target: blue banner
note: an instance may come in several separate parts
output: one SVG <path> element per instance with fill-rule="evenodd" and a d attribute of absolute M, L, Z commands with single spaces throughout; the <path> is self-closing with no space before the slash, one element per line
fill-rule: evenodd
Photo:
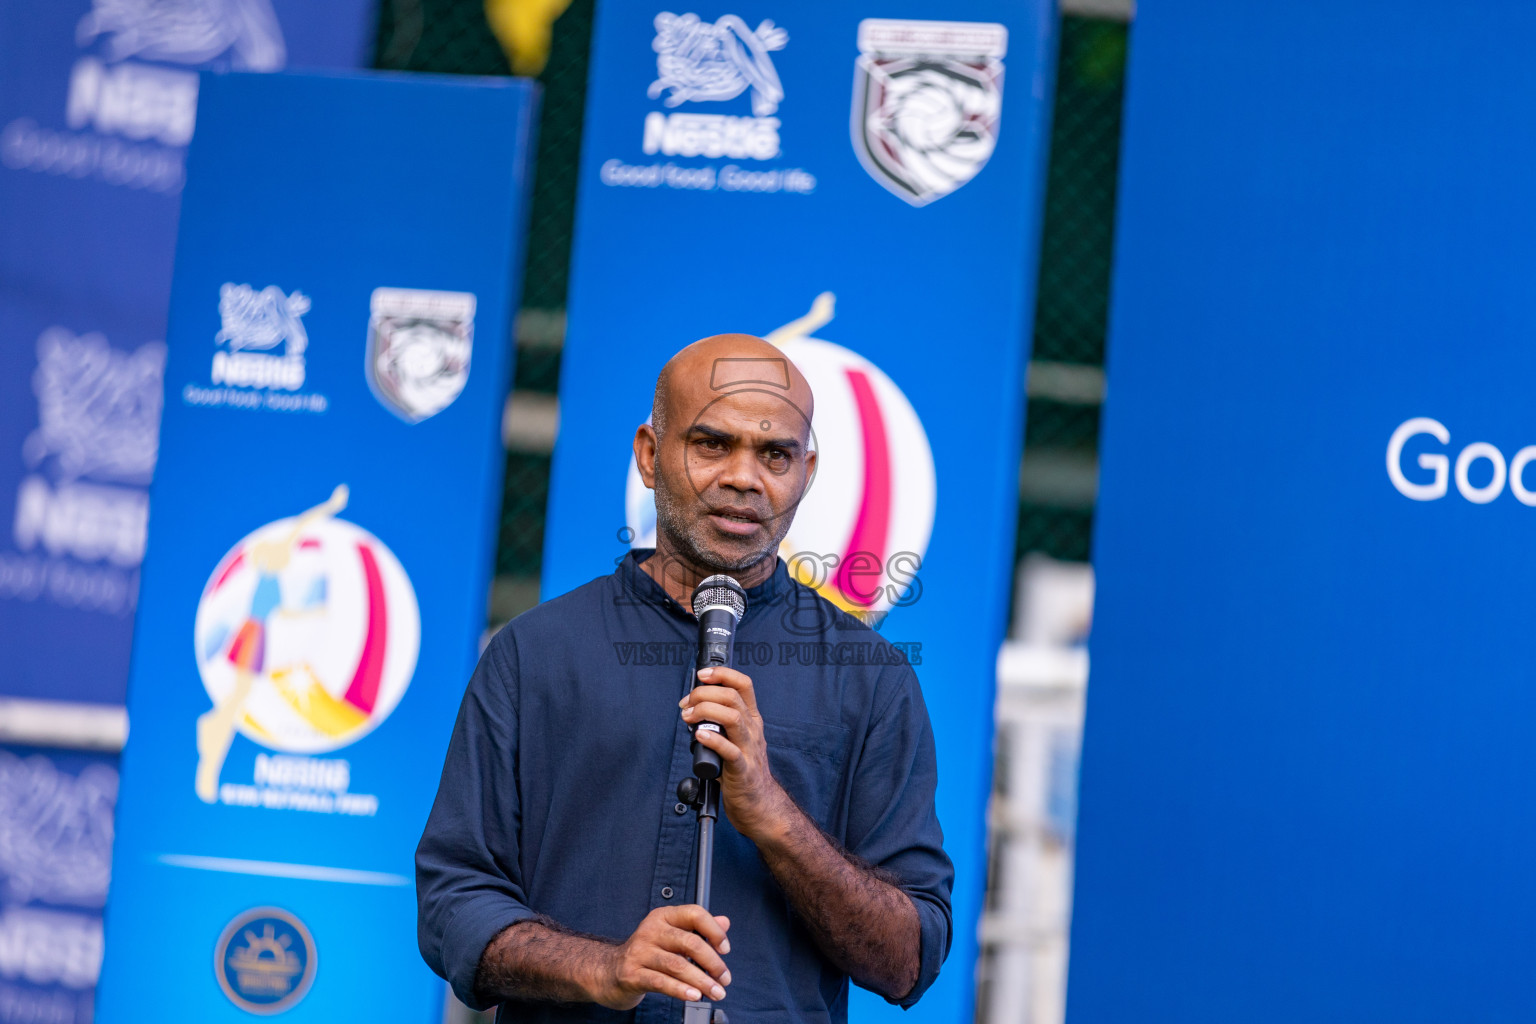
<path fill-rule="evenodd" d="M 908 654 L 923 684 L 940 754 L 939 813 L 956 871 L 953 948 L 939 981 L 907 1019 L 961 1021 L 972 1015 L 977 922 L 985 879 L 984 811 L 989 790 L 994 669 L 1010 588 L 1028 319 L 1032 309 L 1046 107 L 1053 79 L 1055 9 L 1048 3 L 967 2 L 939 7 L 900 0 L 864 9 L 794 1 L 674 13 L 617 0 L 600 5 L 593 46 L 557 444 L 547 522 L 542 591 L 551 597 L 609 570 L 627 547 L 654 544 L 655 511 L 629 455 L 636 425 L 647 420 L 655 374 L 673 352 L 699 337 L 736 330 L 770 337 L 805 373 L 815 393 L 814 435 L 821 462 L 781 553 L 829 599 L 875 623 Z M 861 992 L 851 1008 L 860 1021 L 898 1012 Z M 771 686 L 772 666 L 753 673 Z"/>
<path fill-rule="evenodd" d="M 0 649 L 6 652 L 0 694 L 120 705 L 123 697 L 148 510 L 146 489 L 155 465 L 175 224 L 187 145 L 194 131 L 199 69 L 273 71 L 287 67 L 357 67 L 371 39 L 373 0 L 189 0 L 182 2 L 99 0 L 0 0 L 0 308 Z"/>
<path fill-rule="evenodd" d="M 1531 807 L 1531 736 L 1536 729 L 1529 633 L 1536 428 L 1528 387 L 1536 372 L 1530 268 L 1536 263 L 1536 195 L 1528 170 L 1535 158 L 1536 79 L 1525 73 L 1536 8 L 1515 1 L 1462 5 L 1355 0 L 1318 6 L 1175 1 L 1139 7 L 1128 80 L 1101 492 L 1094 549 L 1098 586 L 1086 723 L 1068 1017 L 1072 1024 L 1494 1021 L 1530 1018 L 1536 834 Z"/>
<path fill-rule="evenodd" d="M 102 908 L 107 897 L 113 830 L 113 814 L 119 783 L 116 754 L 67 751 L 0 745 L 0 1024 L 91 1024 L 103 944 Z"/>
<path fill-rule="evenodd" d="M 504 457 L 498 432 L 511 372 L 510 322 L 520 271 L 533 89 L 514 80 L 288 75 L 204 76 L 178 244 L 168 343 L 166 408 L 129 694 L 130 719 L 100 1008 L 103 1023 L 141 1020 L 147 1012 L 206 1022 L 285 1010 L 292 1021 L 336 1021 L 387 990 L 371 1018 L 417 1022 L 441 1012 L 443 989 L 416 951 L 412 855 L 437 785 L 439 764 L 484 625 Z"/>

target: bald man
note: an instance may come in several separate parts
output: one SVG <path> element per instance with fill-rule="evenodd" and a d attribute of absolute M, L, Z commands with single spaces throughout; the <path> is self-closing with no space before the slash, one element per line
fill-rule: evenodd
<path fill-rule="evenodd" d="M 501 1005 L 498 1020 L 678 1022 L 689 999 L 722 1001 L 733 1021 L 845 1021 L 849 979 L 907 1008 L 930 986 L 949 947 L 951 873 L 934 807 L 936 771 L 931 729 L 914 671 L 888 642 L 790 577 L 777 552 L 817 466 L 810 431 L 813 396 L 801 372 L 770 344 L 752 336 L 722 335 L 696 342 L 672 357 L 658 376 L 650 423 L 637 427 L 632 446 L 641 477 L 656 495 L 657 548 L 631 551 L 615 571 L 519 616 L 492 639 L 466 691 L 433 809 L 417 853 L 420 946 L 428 963 L 474 1008 Z M 722 727 L 696 734 L 723 762 L 711 909 L 692 903 L 694 826 L 675 786 L 692 772 L 693 727 L 706 720 Z M 736 634 L 737 666 L 693 671 L 698 625 L 688 606 L 700 579 L 728 573 L 746 589 L 748 604 Z"/>

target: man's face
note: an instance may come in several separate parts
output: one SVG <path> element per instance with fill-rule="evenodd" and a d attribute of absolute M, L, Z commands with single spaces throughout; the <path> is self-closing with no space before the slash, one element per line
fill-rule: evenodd
<path fill-rule="evenodd" d="M 784 391 L 747 385 L 723 394 L 681 379 L 672 385 L 666 433 L 657 441 L 653 476 L 658 529 L 681 554 L 712 570 L 730 572 L 746 569 L 773 555 L 786 533 L 815 466 L 815 453 L 809 450 L 809 408 L 803 413 Z"/>

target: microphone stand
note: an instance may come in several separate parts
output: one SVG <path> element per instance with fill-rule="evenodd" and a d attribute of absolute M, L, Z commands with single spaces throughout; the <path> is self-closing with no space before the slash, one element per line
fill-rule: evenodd
<path fill-rule="evenodd" d="M 702 778 L 690 775 L 679 783 L 677 792 L 681 801 L 697 809 L 697 847 L 696 902 L 708 912 L 710 901 L 714 839 L 714 829 L 719 813 L 720 786 L 717 778 Z M 729 1024 L 725 1012 L 703 998 L 686 1002 L 683 1024 Z"/>
<path fill-rule="evenodd" d="M 696 903 L 709 912 L 714 848 L 714 829 L 719 817 L 721 760 L 718 754 L 695 739 L 691 743 L 694 760 L 694 774 L 679 782 L 676 792 L 681 802 L 695 807 L 697 814 L 697 850 Z M 703 580 L 695 589 L 692 604 L 700 625 L 700 643 L 695 669 L 724 666 L 730 663 L 735 627 L 745 610 L 746 594 L 734 579 L 725 575 L 714 575 Z M 725 1012 L 713 1006 L 702 994 L 699 1000 L 685 1002 L 683 1024 L 729 1024 Z M 717 724 L 705 722 L 696 727 L 695 734 L 700 730 L 721 731 Z"/>

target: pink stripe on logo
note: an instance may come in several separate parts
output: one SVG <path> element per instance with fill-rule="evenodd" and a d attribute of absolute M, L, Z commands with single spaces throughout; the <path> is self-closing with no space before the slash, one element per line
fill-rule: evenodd
<path fill-rule="evenodd" d="M 873 568 L 883 575 L 890 522 L 892 499 L 892 476 L 888 439 L 881 409 L 867 375 L 862 370 L 848 369 L 846 373 L 853 392 L 859 415 L 864 451 L 864 477 L 863 498 L 858 516 L 834 580 L 836 587 L 852 603 L 863 608 L 873 605 L 881 594 L 881 584 L 867 582 L 872 577 L 860 572 L 871 592 L 867 594 L 859 593 L 850 569 L 850 559 L 856 554 L 865 553 L 877 559 Z"/>
<path fill-rule="evenodd" d="M 206 592 L 210 594 L 220 589 L 244 562 L 244 552 L 242 551 L 235 556 L 217 575 L 212 584 L 208 588 Z"/>
<path fill-rule="evenodd" d="M 366 545 L 358 544 L 357 548 L 364 573 L 368 598 L 368 619 L 364 644 L 356 672 L 344 696 L 345 700 L 366 714 L 371 714 L 376 704 L 382 672 L 387 631 L 387 609 L 382 577 L 373 553 Z"/>

